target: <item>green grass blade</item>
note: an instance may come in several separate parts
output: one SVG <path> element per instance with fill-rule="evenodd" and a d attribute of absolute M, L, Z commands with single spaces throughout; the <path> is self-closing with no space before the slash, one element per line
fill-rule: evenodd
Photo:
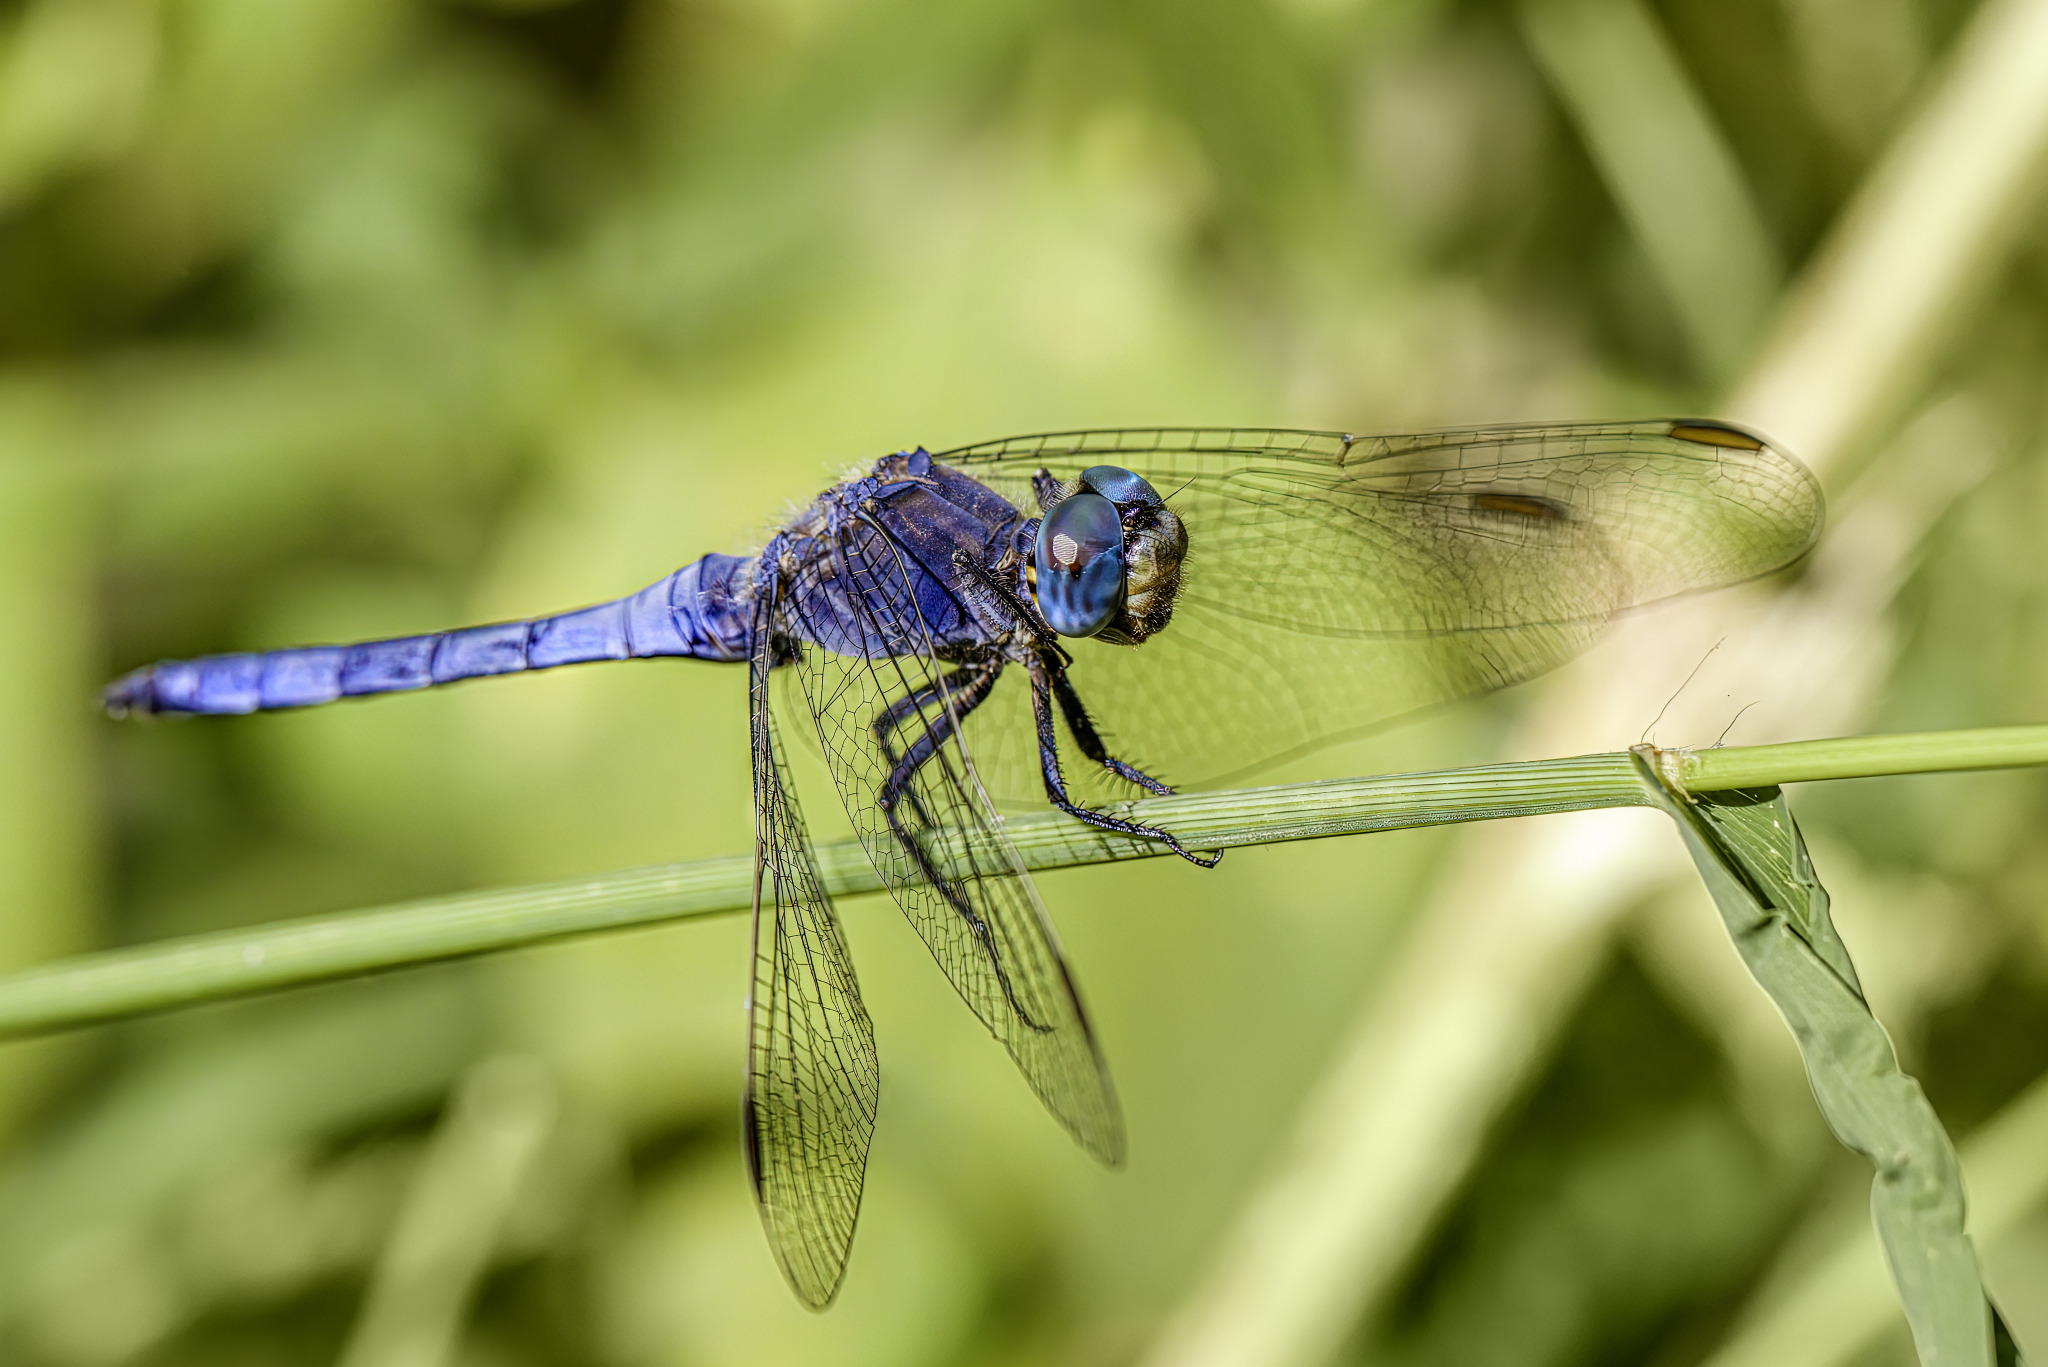
<path fill-rule="evenodd" d="M 1783 795 L 1777 788 L 1722 792 L 1690 798 L 1669 788 L 1652 761 L 1644 760 L 1645 790 L 1674 818 L 1748 968 L 1778 1007 L 1797 1038 L 1817 1102 L 1838 1139 L 1874 1162 L 1871 1211 L 1924 1367 L 1992 1367 L 1992 1321 L 1965 1221 L 1965 1198 L 1954 1148 L 1917 1082 L 1900 1070 L 1889 1038 L 1869 1008 Z"/>
<path fill-rule="evenodd" d="M 229 998 L 526 946 L 544 941 L 749 909 L 752 893 L 752 859 L 735 856 L 679 865 L 620 871 L 551 884 L 475 893 L 229 931 L 67 959 L 0 979 L 0 1039 L 32 1035 Z M 1138 821 L 1174 830 L 1191 849 L 1223 849 L 1410 827 L 1645 803 L 1635 758 L 1614 754 L 1147 799 L 1111 809 Z M 1693 793 L 1763 781 L 1773 783 L 1897 772 L 2004 767 L 2048 762 L 2048 726 L 1874 737 L 1699 751 L 1646 751 L 1671 789 Z M 1028 868 L 1040 870 L 1163 855 L 1159 846 L 1105 834 L 1051 811 L 1012 817 L 1005 828 Z M 872 892 L 879 886 L 864 853 L 850 843 L 819 848 L 820 873 L 835 896 Z"/>
<path fill-rule="evenodd" d="M 752 858 L 738 855 L 681 865 L 620 871 L 558 883 L 448 897 L 204 935 L 68 959 L 0 979 L 0 1038 L 37 1034 L 190 1005 L 525 946 L 549 940 L 750 909 L 753 887 Z M 1222 849 L 1415 826 L 1643 803 L 1640 788 L 1626 753 L 1518 764 L 1186 795 L 1134 803 L 1116 810 L 1176 831 L 1191 848 Z M 1012 817 L 1005 827 L 1028 867 L 1040 870 L 1162 855 L 1159 845 L 1107 835 L 1056 813 Z M 819 847 L 819 868 L 830 892 L 841 897 L 879 889 L 865 852 L 851 842 Z"/>

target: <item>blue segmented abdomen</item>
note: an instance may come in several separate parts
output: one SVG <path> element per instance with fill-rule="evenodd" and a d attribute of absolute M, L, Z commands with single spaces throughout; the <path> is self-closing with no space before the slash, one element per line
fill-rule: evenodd
<path fill-rule="evenodd" d="M 746 660 L 750 645 L 749 607 L 740 600 L 752 559 L 713 553 L 629 597 L 551 617 L 474 627 L 426 635 L 335 646 L 320 646 L 162 662 L 130 673 L 106 688 L 102 700 L 109 713 L 239 713 L 316 705 L 347 697 L 418 689 L 475 677 L 521 672 L 591 661 L 670 656 L 726 661 Z"/>

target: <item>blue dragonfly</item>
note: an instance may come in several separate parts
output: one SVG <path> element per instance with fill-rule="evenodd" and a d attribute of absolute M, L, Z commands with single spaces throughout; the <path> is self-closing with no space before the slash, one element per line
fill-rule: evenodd
<path fill-rule="evenodd" d="M 1771 572 L 1801 557 L 1819 534 L 1823 499 L 1810 473 L 1757 435 L 1703 420 L 1478 428 L 1399 436 L 1197 428 L 1085 431 L 1015 438 L 942 452 L 901 451 L 823 492 L 752 556 L 707 555 L 627 598 L 554 616 L 388 640 L 164 662 L 127 674 L 103 694 L 110 713 L 250 713 L 593 661 L 678 656 L 748 667 L 757 852 L 743 1137 L 755 1194 L 776 1259 L 801 1300 L 822 1308 L 838 1293 L 852 1244 L 880 1088 L 874 1033 L 783 762 L 783 727 L 815 740 L 876 871 L 972 1011 L 1009 1052 L 1034 1092 L 1080 1145 L 1110 1166 L 1124 1160 L 1124 1126 L 1108 1069 L 1052 925 L 997 815 L 1004 802 L 1044 801 L 1093 827 L 1150 842 L 1205 867 L 1220 857 L 1185 848 L 1174 834 L 1101 809 L 1112 799 L 1236 779 L 1264 762 L 1531 677 L 1566 660 L 1622 609 Z"/>

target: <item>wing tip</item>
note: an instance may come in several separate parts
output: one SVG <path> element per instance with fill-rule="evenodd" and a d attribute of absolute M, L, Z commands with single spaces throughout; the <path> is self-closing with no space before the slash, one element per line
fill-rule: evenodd
<path fill-rule="evenodd" d="M 1096 1057 L 1099 1092 L 1080 1100 L 1073 1097 L 1057 1098 L 1039 1086 L 1027 1069 L 1026 1076 L 1041 1101 L 1075 1143 L 1097 1161 L 1110 1170 L 1121 1170 L 1128 1162 L 1128 1138 L 1119 1099 L 1112 1080 L 1097 1051 Z"/>
<path fill-rule="evenodd" d="M 839 1264 L 836 1275 L 829 1285 L 812 1284 L 797 1275 L 787 1262 L 780 1262 L 785 1278 L 806 1310 L 820 1315 L 831 1307 L 844 1284 L 847 1264 L 843 1261 Z"/>
<path fill-rule="evenodd" d="M 750 1186 L 773 1257 L 787 1285 L 806 1309 L 819 1314 L 830 1308 L 844 1284 L 850 1260 L 853 1231 L 851 1227 L 838 1247 L 820 1246 L 820 1241 L 788 1228 L 768 1190 L 763 1163 L 761 1116 L 751 1076 L 741 1096 L 742 1144 Z M 856 1196 L 855 1224 L 858 1220 L 858 1200 Z"/>
<path fill-rule="evenodd" d="M 1797 477 L 1810 503 L 1801 528 L 1804 534 L 1797 546 L 1759 573 L 1768 574 L 1797 562 L 1818 543 L 1826 522 L 1826 498 L 1817 476 L 1784 447 L 1746 426 L 1721 419 L 1685 418 L 1669 421 L 1666 430 L 1670 439 L 1723 450 L 1771 456 L 1789 468 Z"/>

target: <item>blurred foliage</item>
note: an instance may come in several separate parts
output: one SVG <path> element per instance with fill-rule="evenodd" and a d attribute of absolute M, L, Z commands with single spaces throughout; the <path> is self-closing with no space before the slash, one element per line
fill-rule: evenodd
<path fill-rule="evenodd" d="M 1480 0 L 988 0 L 5 0 L 0 5 L 0 635 L 1 962 L 473 886 L 733 852 L 750 840 L 740 675 L 690 663 L 574 671 L 294 715 L 115 729 L 86 707 L 103 677 L 156 657 L 422 630 L 612 598 L 707 550 L 740 550 L 843 468 L 896 448 L 1106 422 L 1281 422 L 1364 429 L 1707 409 L 1715 377 L 1510 8 Z M 1442 841 L 1416 832 L 1234 856 L 1214 874 L 1147 864 L 1043 879 L 1102 1026 L 1131 1117 L 1131 1170 L 1100 1174 L 1060 1137 L 885 904 L 845 907 L 887 1075 L 863 1231 L 839 1306 L 808 1317 L 780 1285 L 749 1205 L 737 1142 L 745 927 L 691 924 L 144 1022 L 0 1054 L 0 1360 L 57 1367 L 373 1360 L 409 1332 L 472 1364 L 1121 1362 L 1139 1350 L 1259 1171 L 1428 880 Z M 1608 969 L 1423 1253 L 1398 1304 L 1352 1344 L 1358 1357 L 1417 1364 L 1692 1363 L 1811 1251 L 1796 1233 L 1860 1202 L 1866 1170 L 1826 1144 L 1807 1098 L 1762 1086 L 1640 948 Z M 1905 1058 L 1960 1136 L 2048 1068 L 2048 782 L 2016 774 L 1871 781 L 1799 796 L 1845 931 Z M 1897 614 L 1904 644 L 1874 729 L 2048 721 L 2048 469 L 2039 378 L 2048 355 L 2048 236 L 2036 228 L 1938 382 L 1938 399 L 1970 409 L 2000 465 L 1938 528 Z M 1969 13 L 1960 0 L 1663 0 L 1646 8 L 1720 133 L 1778 257 L 1796 272 Z M 1481 708 L 1316 760 L 1329 773 L 1482 759 L 1501 713 Z M 2048 1230 L 1989 1258 L 2017 1330 L 2048 1336 Z M 437 1217 L 460 1227 L 435 1265 L 459 1327 L 387 1289 Z M 813 829 L 835 829 L 828 788 L 810 783 Z"/>

